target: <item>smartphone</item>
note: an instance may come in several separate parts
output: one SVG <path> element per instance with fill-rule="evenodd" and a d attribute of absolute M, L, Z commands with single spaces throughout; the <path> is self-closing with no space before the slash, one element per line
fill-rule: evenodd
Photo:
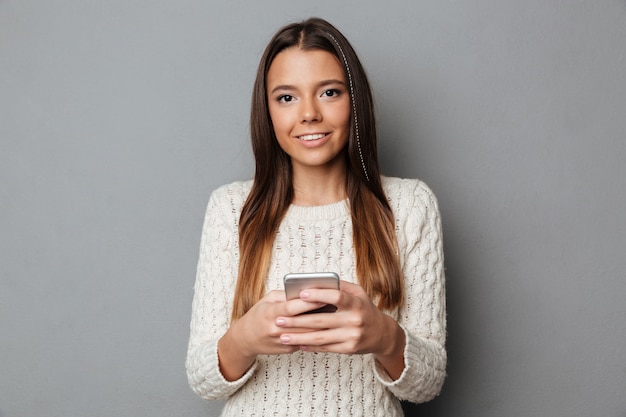
<path fill-rule="evenodd" d="M 331 272 L 311 272 L 309 273 L 289 273 L 284 276 L 284 284 L 287 300 L 298 298 L 301 291 L 307 289 L 340 289 L 340 279 L 337 273 Z M 329 304 L 302 314 L 307 314 L 323 312 L 335 312 L 338 308 L 333 305 Z"/>

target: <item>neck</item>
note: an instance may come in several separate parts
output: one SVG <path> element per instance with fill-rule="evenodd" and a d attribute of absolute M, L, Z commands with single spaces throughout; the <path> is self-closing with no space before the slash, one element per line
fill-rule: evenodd
<path fill-rule="evenodd" d="M 294 197 L 292 203 L 301 206 L 314 206 L 334 203 L 343 200 L 347 197 L 346 188 L 346 179 L 345 166 L 339 169 L 329 170 L 306 170 L 306 173 L 301 170 L 294 170 L 293 177 Z"/>

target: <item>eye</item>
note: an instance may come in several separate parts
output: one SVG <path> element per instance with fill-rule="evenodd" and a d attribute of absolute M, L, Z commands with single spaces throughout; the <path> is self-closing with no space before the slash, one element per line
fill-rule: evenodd
<path fill-rule="evenodd" d="M 335 97 L 339 95 L 341 93 L 340 90 L 336 89 L 327 89 L 329 90 L 325 90 L 322 94 L 322 96 L 327 97 Z"/>
<path fill-rule="evenodd" d="M 277 97 L 277 101 L 280 102 L 288 103 L 294 100 L 294 96 L 288 94 L 284 94 Z"/>

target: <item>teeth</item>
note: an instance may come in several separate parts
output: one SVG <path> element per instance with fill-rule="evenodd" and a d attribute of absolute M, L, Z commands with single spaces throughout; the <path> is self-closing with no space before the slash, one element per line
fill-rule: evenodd
<path fill-rule="evenodd" d="M 324 134 L 310 134 L 312 135 L 307 135 L 299 136 L 299 139 L 307 141 L 310 141 L 320 139 L 324 137 L 326 135 Z"/>

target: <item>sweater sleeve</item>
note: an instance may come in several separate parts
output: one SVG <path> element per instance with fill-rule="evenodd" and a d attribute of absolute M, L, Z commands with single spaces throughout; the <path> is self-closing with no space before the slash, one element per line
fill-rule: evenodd
<path fill-rule="evenodd" d="M 238 261 L 237 250 L 237 230 L 238 214 L 243 196 L 231 188 L 222 187 L 212 193 L 206 212 L 202 233 L 193 300 L 189 342 L 186 363 L 188 382 L 193 391 L 202 398 L 209 400 L 221 399 L 231 395 L 244 385 L 254 372 L 256 364 L 237 381 L 227 381 L 220 371 L 217 350 L 217 341 L 226 331 L 230 324 L 231 305 L 237 276 Z"/>
<path fill-rule="evenodd" d="M 398 312 L 397 320 L 407 336 L 404 354 L 405 368 L 398 380 L 392 380 L 381 365 L 376 362 L 375 371 L 378 379 L 400 399 L 418 403 L 429 401 L 439 394 L 445 378 L 447 356 L 445 348 L 446 328 L 446 311 L 444 265 L 441 222 L 436 198 L 429 188 L 423 183 L 416 180 L 401 180 L 390 189 L 390 202 L 396 216 L 396 224 L 405 288 L 405 296 L 403 305 Z"/>

